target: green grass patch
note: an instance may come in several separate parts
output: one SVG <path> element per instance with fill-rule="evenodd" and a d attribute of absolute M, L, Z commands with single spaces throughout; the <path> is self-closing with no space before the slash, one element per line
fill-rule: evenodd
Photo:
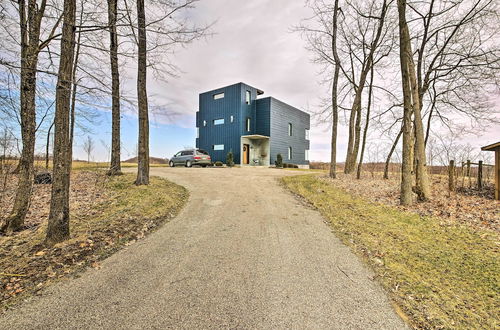
<path fill-rule="evenodd" d="M 380 281 L 391 294 L 392 298 L 410 319 L 412 325 L 419 328 L 468 329 L 493 329 L 499 327 L 500 260 L 498 234 L 488 231 L 479 231 L 463 226 L 442 224 L 439 218 L 422 217 L 414 213 L 400 211 L 395 208 L 372 203 L 352 196 L 336 187 L 331 183 L 314 175 L 304 175 L 281 178 L 288 189 L 304 198 L 321 212 L 330 222 L 335 232 L 340 239 L 371 265 Z"/>

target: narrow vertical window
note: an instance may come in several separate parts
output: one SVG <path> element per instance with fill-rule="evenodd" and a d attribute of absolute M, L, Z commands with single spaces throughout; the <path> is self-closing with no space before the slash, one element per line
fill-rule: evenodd
<path fill-rule="evenodd" d="M 246 91 L 246 104 L 249 105 L 251 101 L 251 93 L 250 91 Z"/>
<path fill-rule="evenodd" d="M 292 123 L 289 123 L 288 126 L 288 132 L 289 136 L 292 136 L 293 134 L 293 128 Z"/>
<path fill-rule="evenodd" d="M 234 117 L 232 114 L 230 117 L 230 122 L 233 123 L 234 121 Z"/>
<path fill-rule="evenodd" d="M 251 120 L 252 119 L 248 118 L 246 120 L 246 131 L 249 132 L 250 132 L 251 128 Z"/>
<path fill-rule="evenodd" d="M 309 137 L 309 129 L 305 129 L 305 139 L 307 140 L 311 139 Z"/>
<path fill-rule="evenodd" d="M 309 150 L 305 150 L 305 160 L 308 161 L 309 161 Z"/>
<path fill-rule="evenodd" d="M 197 134 L 197 138 L 199 138 L 199 128 L 196 128 Z"/>
<path fill-rule="evenodd" d="M 292 148 L 290 147 L 288 147 L 288 160 L 291 160 L 293 155 L 292 154 Z"/>
<path fill-rule="evenodd" d="M 203 125 L 205 128 L 207 124 L 206 120 L 203 120 Z"/>

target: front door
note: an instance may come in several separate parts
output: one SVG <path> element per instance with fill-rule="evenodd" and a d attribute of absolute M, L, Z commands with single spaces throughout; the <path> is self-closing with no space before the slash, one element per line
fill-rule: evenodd
<path fill-rule="evenodd" d="M 243 147 L 243 164 L 249 164 L 249 151 L 250 147 L 249 144 L 244 144 Z"/>

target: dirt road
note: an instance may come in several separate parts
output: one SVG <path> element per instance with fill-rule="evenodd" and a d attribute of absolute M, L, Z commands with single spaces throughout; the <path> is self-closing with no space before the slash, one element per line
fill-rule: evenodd
<path fill-rule="evenodd" d="M 298 174 L 293 171 L 254 168 L 231 169 L 171 168 L 152 168 L 152 174 L 164 177 L 188 188 L 191 194 L 189 202 L 179 216 L 148 237 L 112 256 L 102 263 L 102 269 L 89 269 L 79 278 L 55 285 L 43 294 L 0 317 L 0 329 L 54 329 L 85 328 L 126 329 L 175 328 L 186 329 L 203 328 L 271 329 L 402 329 L 407 327 L 394 312 L 386 295 L 377 283 L 372 280 L 373 274 L 334 235 L 319 213 L 304 206 L 277 184 L 277 176 Z"/>

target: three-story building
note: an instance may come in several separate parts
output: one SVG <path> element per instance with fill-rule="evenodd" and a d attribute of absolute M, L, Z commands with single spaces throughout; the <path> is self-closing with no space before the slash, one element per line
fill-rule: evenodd
<path fill-rule="evenodd" d="M 200 94 L 199 99 L 199 110 L 196 115 L 197 134 L 196 147 L 208 151 L 213 161 L 220 161 L 225 162 L 226 156 L 229 151 L 233 152 L 235 164 L 268 166 L 274 163 L 278 154 L 281 154 L 285 163 L 295 164 L 305 168 L 309 166 L 309 143 L 310 115 L 272 97 L 260 97 L 265 92 L 242 83 L 232 85 Z"/>

